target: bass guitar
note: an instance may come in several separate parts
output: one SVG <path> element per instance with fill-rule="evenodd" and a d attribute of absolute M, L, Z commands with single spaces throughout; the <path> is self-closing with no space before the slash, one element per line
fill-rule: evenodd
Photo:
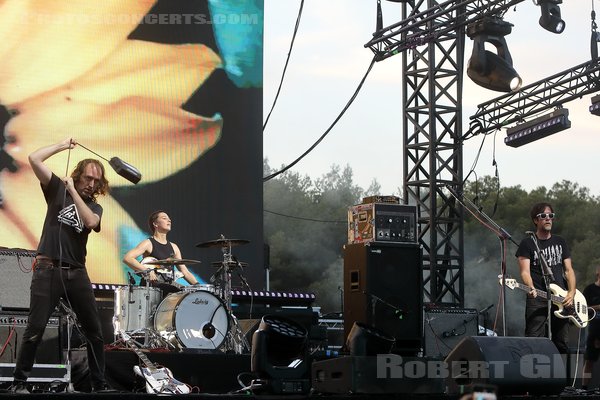
<path fill-rule="evenodd" d="M 129 335 L 122 330 L 118 330 L 121 336 L 134 351 L 144 365 L 144 367 L 134 366 L 134 373 L 139 376 L 145 379 L 146 383 L 146 391 L 150 394 L 187 394 L 191 392 L 189 386 L 175 379 L 169 369 L 164 367 L 158 367 L 148 359 L 144 353 L 138 348 Z"/>
<path fill-rule="evenodd" d="M 572 306 L 564 306 L 563 301 L 568 292 L 552 282 L 549 286 L 551 292 L 550 299 L 559 309 L 554 312 L 554 315 L 559 318 L 568 318 L 579 328 L 584 328 L 587 326 L 589 317 L 588 316 L 587 303 L 585 298 L 581 292 L 577 289 Z M 514 279 L 505 279 L 505 285 L 511 289 L 519 289 L 528 293 L 532 290 L 529 286 L 519 283 Z M 538 297 L 545 299 L 548 299 L 548 293 L 538 289 L 534 289 Z M 502 284 L 502 277 L 500 274 L 499 279 L 500 286 Z"/>

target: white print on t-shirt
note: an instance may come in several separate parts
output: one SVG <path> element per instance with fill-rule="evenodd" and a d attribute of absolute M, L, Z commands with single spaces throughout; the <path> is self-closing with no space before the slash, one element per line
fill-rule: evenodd
<path fill-rule="evenodd" d="M 562 253 L 562 245 L 554 245 L 549 247 L 542 250 L 542 253 L 547 262 L 550 267 L 557 265 L 562 264 L 563 260 Z M 538 255 L 536 251 L 534 254 L 534 262 L 537 266 L 538 259 Z"/>
<path fill-rule="evenodd" d="M 73 227 L 78 233 L 81 233 L 83 229 L 83 223 L 81 219 L 78 214 L 77 209 L 74 204 L 70 204 L 72 205 L 66 207 L 59 212 L 58 218 L 59 222 L 60 222 Z"/>

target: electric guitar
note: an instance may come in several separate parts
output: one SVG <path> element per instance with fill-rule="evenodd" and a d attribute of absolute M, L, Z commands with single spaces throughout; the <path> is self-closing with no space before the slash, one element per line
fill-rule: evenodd
<path fill-rule="evenodd" d="M 588 318 L 587 303 L 585 298 L 581 292 L 577 289 L 572 305 L 567 307 L 563 306 L 563 301 L 568 292 L 552 282 L 549 286 L 552 293 L 550 295 L 550 300 L 560 308 L 554 312 L 554 315 L 559 318 L 568 318 L 579 328 L 585 328 L 588 323 Z M 520 289 L 528 293 L 532 291 L 529 286 L 519 283 L 514 279 L 505 279 L 505 285 L 511 289 Z M 538 297 L 545 299 L 549 298 L 547 292 L 538 289 L 534 289 Z M 502 277 L 500 274 L 499 279 L 500 286 L 502 284 Z"/>
<path fill-rule="evenodd" d="M 138 348 L 128 334 L 122 330 L 118 330 L 121 336 L 134 351 L 146 367 L 134 366 L 133 368 L 135 374 L 145 379 L 146 383 L 146 391 L 150 394 L 187 394 L 191 391 L 189 386 L 175 379 L 169 369 L 164 367 L 158 367 L 148 359 L 144 353 Z"/>
<path fill-rule="evenodd" d="M 158 273 L 171 277 L 173 276 L 173 273 L 170 268 L 166 268 L 165 266 L 156 266 L 153 270 L 157 273 Z M 152 263 L 153 261 L 157 261 L 157 259 L 153 257 L 146 257 L 142 259 L 140 263 L 144 265 L 153 265 Z M 175 276 L 173 280 L 174 281 L 175 281 L 184 276 L 183 273 L 176 269 L 175 270 Z M 171 268 L 175 268 L 175 266 L 171 266 Z"/>

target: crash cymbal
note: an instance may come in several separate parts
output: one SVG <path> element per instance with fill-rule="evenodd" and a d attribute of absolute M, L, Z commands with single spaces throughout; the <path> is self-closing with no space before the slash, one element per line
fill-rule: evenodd
<path fill-rule="evenodd" d="M 227 263 L 224 262 L 211 262 L 211 266 L 214 267 L 218 268 Z M 230 261 L 229 263 L 228 261 L 227 265 L 229 268 L 233 268 L 237 266 L 238 266 L 238 263 L 234 261 Z M 248 263 L 242 262 L 239 263 L 240 266 L 244 268 L 248 266 Z"/>
<path fill-rule="evenodd" d="M 196 247 L 203 247 L 201 248 L 210 247 L 233 247 L 241 245 L 248 244 L 250 240 L 240 239 L 232 239 L 222 238 L 219 239 L 203 242 L 196 245 Z"/>
<path fill-rule="evenodd" d="M 188 264 L 198 264 L 202 262 L 198 260 L 188 259 L 172 259 L 168 258 L 170 259 L 157 260 L 149 261 L 145 264 L 152 265 L 157 265 L 166 266 Z"/>

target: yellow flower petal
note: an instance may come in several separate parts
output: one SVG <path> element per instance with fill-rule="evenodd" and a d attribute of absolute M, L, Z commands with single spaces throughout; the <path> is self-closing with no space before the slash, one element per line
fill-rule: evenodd
<path fill-rule="evenodd" d="M 28 164 L 19 163 L 20 168 L 17 173 L 10 173 L 4 170 L 0 175 L 0 183 L 3 199 L 3 206 L 0 210 L 0 223 L 2 227 L 0 235 L 0 243 L 5 247 L 12 247 L 36 249 L 45 215 L 46 204 L 42 195 L 39 183 Z"/>
<path fill-rule="evenodd" d="M 113 0 L 105 0 L 100 3 L 87 0 L 57 0 L 49 1 L 27 0 L 7 0 L 0 5 L 0 61 L 0 103 L 7 105 L 22 101 L 27 98 L 59 86 L 74 79 L 90 69 L 123 42 L 145 14 L 150 10 L 156 0 L 137 0 L 133 1 Z"/>
<path fill-rule="evenodd" d="M 122 43 L 117 50 L 86 74 L 68 84 L 34 98 L 27 100 L 28 108 L 35 107 L 38 102 L 46 103 L 63 99 L 97 103 L 112 103 L 126 97 L 138 96 L 155 98 L 178 106 L 182 105 L 221 63 L 220 57 L 209 48 L 203 45 L 169 45 L 133 40 L 127 40 Z M 13 108 L 20 109 L 22 105 L 14 103 Z"/>
<path fill-rule="evenodd" d="M 36 102 L 36 107 L 29 108 L 29 102 L 25 103 L 22 112 L 10 120 L 5 129 L 7 135 L 13 136 L 17 141 L 4 147 L 16 159 L 25 162 L 27 155 L 38 148 L 67 137 L 73 137 L 85 146 L 107 158 L 116 156 L 140 169 L 145 183 L 164 178 L 186 167 L 214 145 L 219 139 L 223 122 L 219 114 L 212 118 L 201 117 L 160 101 L 146 98 L 131 98 L 105 105 L 76 102 L 52 97 L 50 103 Z M 63 171 L 66 163 L 62 153 L 48 160 L 48 164 L 53 170 Z M 94 156 L 81 148 L 77 148 L 72 151 L 77 159 Z M 160 149 L 164 157 L 148 159 L 150 154 L 156 154 L 156 149 Z M 125 179 L 114 176 L 114 185 L 126 184 Z"/>

